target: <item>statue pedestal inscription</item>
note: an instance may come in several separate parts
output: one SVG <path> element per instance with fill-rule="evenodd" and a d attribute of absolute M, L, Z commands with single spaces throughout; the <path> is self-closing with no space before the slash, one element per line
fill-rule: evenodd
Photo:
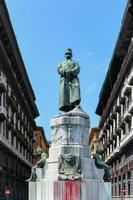
<path fill-rule="evenodd" d="M 44 174 L 42 178 L 39 177 L 35 182 L 29 182 L 29 200 L 84 200 L 111 200 L 111 184 L 103 181 L 104 171 L 103 169 L 98 169 L 96 168 L 94 160 L 91 158 L 89 146 L 87 145 L 88 141 L 89 125 L 89 116 L 78 106 L 71 111 L 61 115 L 54 117 L 51 121 L 52 137 L 52 141 L 51 146 L 49 150 L 49 158 L 47 158 L 46 163 L 44 170 Z M 40 170 L 39 168 L 35 170 Z"/>

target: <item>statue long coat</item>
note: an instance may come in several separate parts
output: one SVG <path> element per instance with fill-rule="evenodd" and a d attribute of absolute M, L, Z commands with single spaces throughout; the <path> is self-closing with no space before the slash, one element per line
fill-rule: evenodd
<path fill-rule="evenodd" d="M 79 64 L 76 62 L 70 59 L 66 60 L 65 60 L 59 63 L 58 68 L 58 72 L 61 76 L 60 82 L 59 95 L 59 109 L 63 111 L 70 111 L 76 101 L 79 105 L 80 101 L 80 91 L 79 80 L 78 76 L 77 76 L 80 70 Z"/>

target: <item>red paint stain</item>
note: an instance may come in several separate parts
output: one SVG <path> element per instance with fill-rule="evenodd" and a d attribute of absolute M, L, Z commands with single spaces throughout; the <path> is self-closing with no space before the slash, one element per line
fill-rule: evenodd
<path fill-rule="evenodd" d="M 54 198 L 52 199 L 57 200 L 80 200 L 80 188 L 81 182 L 79 181 L 73 181 L 67 180 L 65 181 L 55 181 L 54 184 L 54 194 L 53 192 Z"/>
<path fill-rule="evenodd" d="M 67 180 L 66 182 L 65 180 L 64 187 L 64 199 L 62 200 L 80 200 L 80 181 L 71 181 Z"/>

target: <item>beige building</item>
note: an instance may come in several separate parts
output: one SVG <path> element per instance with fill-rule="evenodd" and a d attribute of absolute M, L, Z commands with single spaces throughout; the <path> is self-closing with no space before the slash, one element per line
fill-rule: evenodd
<path fill-rule="evenodd" d="M 133 37 L 133 4 L 128 1 L 126 9 L 124 14 L 120 31 L 115 47 L 111 61 L 100 93 L 98 106 L 97 107 L 96 112 L 100 117 L 100 122 L 99 126 L 101 129 L 99 138 L 102 142 L 105 153 L 105 160 L 110 167 L 110 171 L 112 184 L 112 190 L 113 198 L 116 200 L 120 199 L 124 196 L 124 200 L 133 199 Z"/>
<path fill-rule="evenodd" d="M 98 127 L 93 127 L 95 128 L 91 128 L 89 135 L 88 143 L 90 147 L 92 154 L 92 156 L 95 155 L 96 151 L 96 147 L 99 146 L 99 140 L 100 128 Z"/>

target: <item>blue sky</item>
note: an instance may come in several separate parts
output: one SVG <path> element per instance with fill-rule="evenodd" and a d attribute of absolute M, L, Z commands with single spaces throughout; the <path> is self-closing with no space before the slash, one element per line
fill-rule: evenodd
<path fill-rule="evenodd" d="M 82 0 L 40 0 L 36 1 L 30 0 L 7 0 L 6 2 L 17 39 L 28 74 L 36 96 L 36 102 L 41 116 L 36 120 L 38 125 L 44 127 L 48 139 L 51 139 L 50 122 L 51 118 L 59 113 L 58 108 L 58 96 L 59 76 L 56 69 L 58 62 L 64 58 L 64 50 L 69 47 L 73 49 L 74 60 L 79 62 L 81 69 L 80 75 L 81 95 L 82 100 L 81 103 L 82 108 L 90 115 L 91 121 L 91 127 L 98 125 L 99 117 L 95 114 L 96 106 L 97 106 L 99 93 L 112 55 L 116 40 L 120 29 L 122 18 L 127 1 L 128 0 L 113 0 L 109 1 L 105 0 L 100 1 Z"/>

